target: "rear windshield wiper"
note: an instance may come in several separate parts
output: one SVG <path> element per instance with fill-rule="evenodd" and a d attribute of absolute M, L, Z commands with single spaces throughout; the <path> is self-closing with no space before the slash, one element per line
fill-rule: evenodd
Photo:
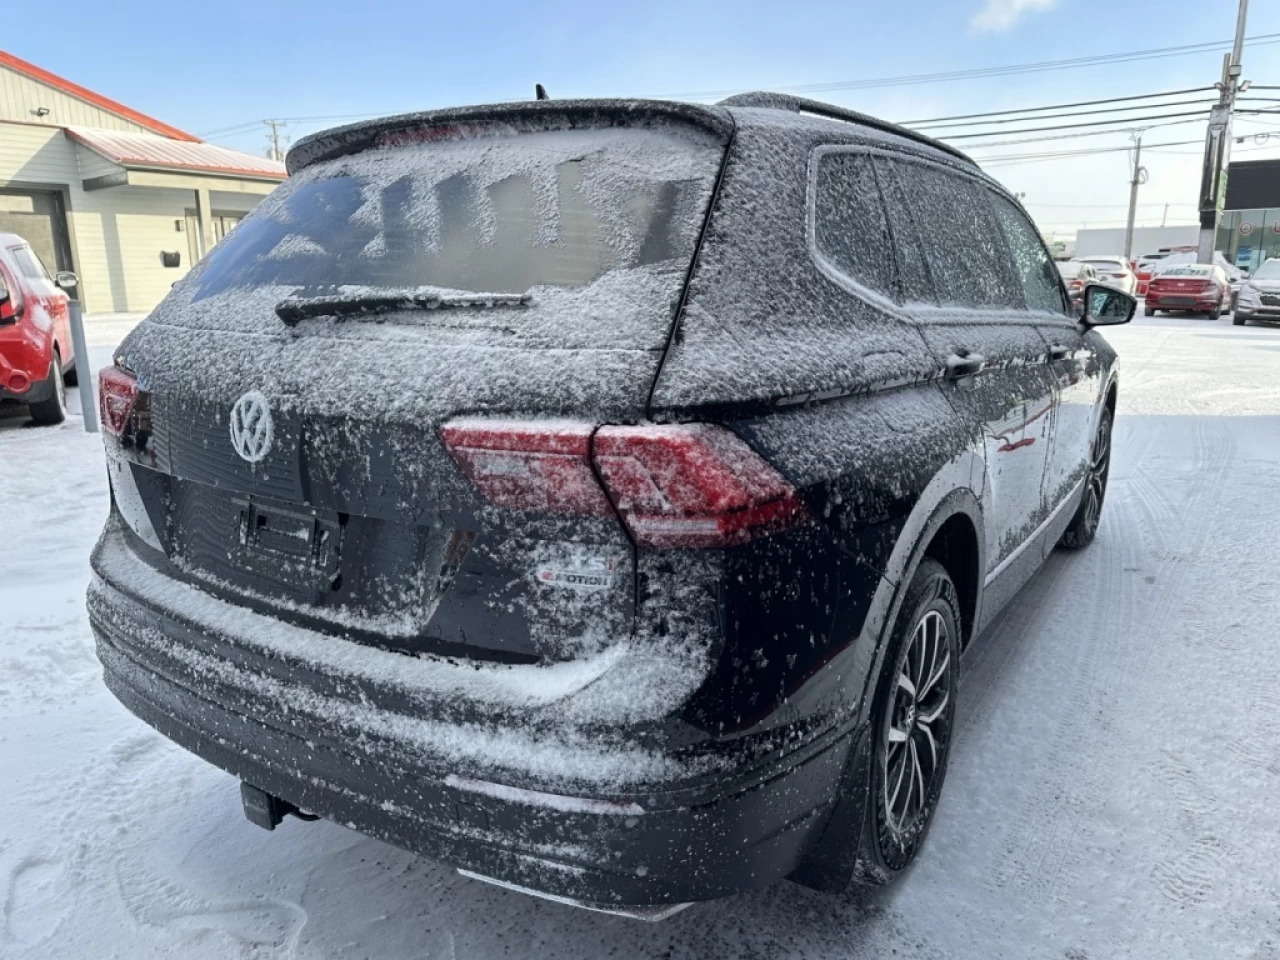
<path fill-rule="evenodd" d="M 293 326 L 305 318 L 332 317 L 339 318 L 407 310 L 424 310 L 462 308 L 527 307 L 532 300 L 530 293 L 447 293 L 413 290 L 372 290 L 353 293 L 289 298 L 276 303 L 275 312 L 286 325 Z"/>

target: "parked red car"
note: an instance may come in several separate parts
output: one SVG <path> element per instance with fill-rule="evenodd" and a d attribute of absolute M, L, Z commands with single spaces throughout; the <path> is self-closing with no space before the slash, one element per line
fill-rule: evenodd
<path fill-rule="evenodd" d="M 1144 315 L 1150 317 L 1158 310 L 1204 313 L 1214 320 L 1218 319 L 1230 301 L 1230 285 L 1223 270 L 1218 266 L 1195 264 L 1182 264 L 1163 269 L 1152 278 L 1145 296 Z"/>
<path fill-rule="evenodd" d="M 65 385 L 75 383 L 75 360 L 70 333 L 67 294 L 56 285 L 33 250 L 19 235 L 0 232 L 0 404 L 27 404 L 33 421 L 39 424 L 57 424 L 65 420 Z"/>

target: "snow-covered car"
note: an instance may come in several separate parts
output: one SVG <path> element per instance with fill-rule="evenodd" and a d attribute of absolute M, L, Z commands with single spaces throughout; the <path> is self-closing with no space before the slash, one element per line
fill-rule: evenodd
<path fill-rule="evenodd" d="M 1263 262 L 1240 286 L 1235 295 L 1234 304 L 1233 325 L 1245 325 L 1252 319 L 1280 321 L 1280 258 L 1272 258 Z"/>
<path fill-rule="evenodd" d="M 1136 295 L 1137 277 L 1127 260 L 1121 255 L 1114 256 L 1094 256 L 1078 258 L 1080 262 L 1092 265 L 1102 283 L 1116 288 L 1131 296 Z"/>
<path fill-rule="evenodd" d="M 289 176 L 120 346 L 100 385 L 113 509 L 92 561 L 88 606 L 107 685 L 131 711 L 183 746 L 241 779 L 245 813 L 268 829 L 289 813 L 330 818 L 508 888 L 646 918 L 789 877 L 824 890 L 894 880 L 920 851 L 942 788 L 952 738 L 959 657 L 1059 544 L 1079 548 L 1094 539 L 1106 488 L 1117 385 L 1115 354 L 1091 326 L 1127 322 L 1136 304 L 1118 290 L 1090 286 L 1079 322 L 1037 229 L 1015 200 L 962 153 L 913 132 L 810 100 L 751 93 L 711 106 L 643 101 L 547 101 L 445 110 L 365 123 L 307 137 L 288 153 Z"/>

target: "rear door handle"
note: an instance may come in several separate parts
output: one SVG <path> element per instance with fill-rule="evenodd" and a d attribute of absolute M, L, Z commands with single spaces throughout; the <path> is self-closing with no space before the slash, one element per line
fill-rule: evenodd
<path fill-rule="evenodd" d="M 977 354 L 968 354 L 964 356 L 953 355 L 946 360 L 946 375 L 948 379 L 962 379 L 979 373 L 983 369 L 984 358 Z"/>

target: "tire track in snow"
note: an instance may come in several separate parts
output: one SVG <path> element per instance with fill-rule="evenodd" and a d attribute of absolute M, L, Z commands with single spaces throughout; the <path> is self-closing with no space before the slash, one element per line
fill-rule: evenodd
<path fill-rule="evenodd" d="M 1132 692 L 1139 688 L 1151 656 L 1176 608 L 1164 598 L 1178 595 L 1191 570 L 1186 556 L 1169 555 L 1161 568 L 1167 571 L 1158 595 L 1151 596 L 1141 617 L 1133 587 L 1142 544 L 1143 559 L 1157 559 L 1146 552 L 1158 547 L 1164 522 L 1142 523 L 1137 520 L 1138 504 L 1145 502 L 1154 519 L 1165 513 L 1162 498 L 1140 484 L 1112 503 L 1107 541 L 1116 541 L 1116 550 L 1090 549 L 1090 583 L 1096 584 L 1092 623 L 1074 635 L 1081 647 L 1067 700 L 1048 748 L 1035 768 L 1037 788 L 1028 793 L 997 856 L 991 882 L 995 888 L 1018 886 L 1037 898 L 1051 897 L 1084 868 L 1080 830 L 1098 796 L 1105 795 L 1113 755 L 1124 750 L 1121 709 Z M 1225 425 L 1200 416 L 1194 427 L 1190 504 L 1212 503 L 1209 497 L 1197 495 L 1215 490 L 1230 466 L 1235 444 Z M 1187 542 L 1201 544 L 1212 534 L 1213 506 L 1183 524 Z M 1127 636 L 1115 638 L 1109 628 L 1117 623 L 1146 625 Z"/>

